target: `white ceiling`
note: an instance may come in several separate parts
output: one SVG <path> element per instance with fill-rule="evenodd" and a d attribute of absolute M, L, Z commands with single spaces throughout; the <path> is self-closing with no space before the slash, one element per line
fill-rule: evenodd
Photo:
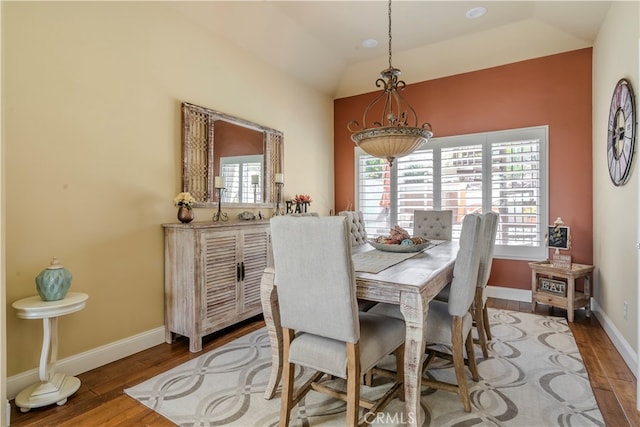
<path fill-rule="evenodd" d="M 295 78 L 335 97 L 339 97 L 377 90 L 374 85 L 379 72 L 388 66 L 388 1 L 273 1 L 174 1 L 166 4 L 217 35 L 227 39 Z M 592 46 L 611 1 L 424 1 L 394 0 L 392 6 L 392 64 L 403 71 L 402 78 L 409 83 Z M 488 10 L 485 16 L 472 20 L 465 18 L 465 12 L 473 6 L 484 6 Z M 378 46 L 372 49 L 364 49 L 360 42 L 370 38 L 378 39 Z"/>

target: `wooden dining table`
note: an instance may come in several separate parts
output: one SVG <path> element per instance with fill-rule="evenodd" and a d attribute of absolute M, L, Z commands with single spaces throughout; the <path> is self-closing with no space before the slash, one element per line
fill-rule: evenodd
<path fill-rule="evenodd" d="M 452 279 L 455 260 L 459 246 L 457 241 L 444 241 L 382 270 L 376 273 L 359 271 L 355 258 L 365 258 L 370 251 L 378 251 L 368 244 L 354 247 L 352 251 L 356 270 L 356 294 L 358 299 L 399 305 L 406 324 L 406 330 L 404 360 L 404 382 L 406 415 L 405 420 L 409 426 L 422 425 L 423 415 L 420 408 L 420 403 L 422 376 L 422 364 L 426 343 L 427 317 L 429 303 Z M 277 291 L 277 280 L 274 268 L 267 268 L 263 274 L 261 284 L 261 297 L 265 321 L 272 351 L 272 369 L 265 393 L 265 399 L 271 399 L 274 395 L 281 378 L 283 365 L 282 358 L 282 330 L 279 313 Z M 381 255 L 371 252 L 370 257 Z"/>

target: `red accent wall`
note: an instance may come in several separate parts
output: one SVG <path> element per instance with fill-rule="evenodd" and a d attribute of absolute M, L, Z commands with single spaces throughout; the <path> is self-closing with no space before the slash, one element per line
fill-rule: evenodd
<path fill-rule="evenodd" d="M 571 229 L 573 249 L 561 253 L 572 255 L 574 262 L 592 264 L 593 257 L 592 210 L 592 48 L 569 52 L 408 85 L 402 93 L 416 111 L 421 124 L 426 121 L 432 124 L 434 135 L 438 137 L 543 125 L 549 125 L 549 218 L 551 222 L 559 215 Z M 354 176 L 354 145 L 346 126 L 352 119 L 361 122 L 364 110 L 377 92 L 334 100 L 335 211 L 345 210 L 349 204 L 355 205 Z M 530 290 L 531 276 L 527 261 L 519 261 L 494 259 L 489 285 Z M 372 71 L 372 90 L 376 76 Z"/>

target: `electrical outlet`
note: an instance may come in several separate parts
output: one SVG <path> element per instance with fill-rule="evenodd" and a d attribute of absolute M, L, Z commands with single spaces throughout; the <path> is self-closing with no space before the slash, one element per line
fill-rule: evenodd
<path fill-rule="evenodd" d="M 628 304 L 625 300 L 624 305 L 624 310 L 623 312 L 625 321 L 626 320 L 628 320 Z"/>

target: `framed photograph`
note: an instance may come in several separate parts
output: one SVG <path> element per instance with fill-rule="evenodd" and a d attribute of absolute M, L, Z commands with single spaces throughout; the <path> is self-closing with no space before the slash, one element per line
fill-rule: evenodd
<path fill-rule="evenodd" d="M 566 296 L 567 289 L 566 288 L 567 285 L 566 282 L 543 277 L 538 277 L 538 290 L 541 291 L 560 296 Z"/>
<path fill-rule="evenodd" d="M 559 226 L 551 225 L 548 226 L 547 241 L 547 245 L 549 248 L 564 249 L 570 249 L 570 232 L 569 227 L 565 226 Z"/>

